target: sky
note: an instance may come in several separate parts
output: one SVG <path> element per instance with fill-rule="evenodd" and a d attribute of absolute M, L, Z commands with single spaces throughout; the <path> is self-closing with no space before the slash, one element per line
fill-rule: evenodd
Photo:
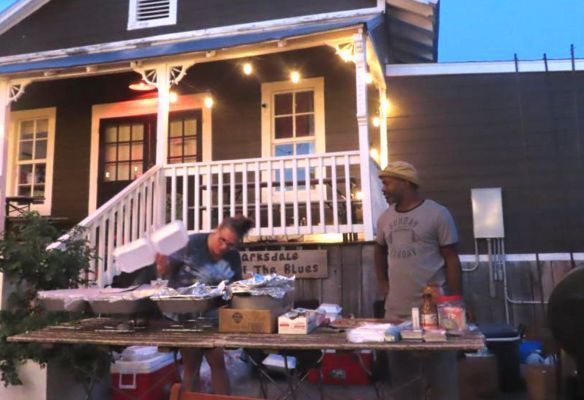
<path fill-rule="evenodd" d="M 570 58 L 570 45 L 574 44 L 576 57 L 584 58 L 584 29 L 581 24 L 584 19 L 584 0 L 440 0 L 439 55 L 439 62 L 458 61 L 478 61 L 511 60 L 516 52 L 520 60 L 541 59 L 546 52 L 549 58 Z M 13 0 L 0 0 L 0 11 L 15 1 Z"/>

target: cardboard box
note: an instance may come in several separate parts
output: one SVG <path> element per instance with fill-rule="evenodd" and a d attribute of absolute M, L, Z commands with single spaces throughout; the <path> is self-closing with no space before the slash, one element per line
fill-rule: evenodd
<path fill-rule="evenodd" d="M 459 360 L 458 367 L 460 395 L 460 399 L 471 400 L 479 400 L 496 399 L 499 394 L 499 384 L 496 358 L 492 355 L 480 356 L 474 356 L 468 355 L 464 358 Z"/>
<path fill-rule="evenodd" d="M 277 310 L 237 309 L 223 307 L 219 309 L 219 332 L 226 333 L 276 333 L 278 317 L 288 311 L 286 308 Z"/>
<path fill-rule="evenodd" d="M 278 333 L 283 334 L 308 334 L 321 324 L 325 314 L 311 310 L 307 310 L 301 314 L 294 310 L 282 315 L 278 318 Z"/>

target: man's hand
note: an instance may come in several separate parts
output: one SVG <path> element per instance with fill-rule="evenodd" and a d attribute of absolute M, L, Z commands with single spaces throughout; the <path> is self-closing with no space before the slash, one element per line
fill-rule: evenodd
<path fill-rule="evenodd" d="M 161 278 L 165 278 L 168 274 L 170 269 L 170 266 L 169 257 L 165 255 L 158 253 L 157 252 L 155 260 L 157 273 L 157 276 Z"/>

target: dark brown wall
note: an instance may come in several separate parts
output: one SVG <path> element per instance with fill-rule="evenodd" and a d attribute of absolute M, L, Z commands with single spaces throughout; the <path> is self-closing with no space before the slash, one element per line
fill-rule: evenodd
<path fill-rule="evenodd" d="M 161 34 L 173 33 L 222 26 L 306 15 L 371 7 L 376 5 L 376 0 L 236 0 L 178 0 L 177 25 L 128 31 L 127 28 L 129 0 L 52 0 L 28 18 L 0 37 L 0 56 L 72 47 L 133 39 Z"/>
<path fill-rule="evenodd" d="M 462 250 L 466 253 L 474 253 L 470 188 L 502 187 L 507 252 L 549 252 L 580 251 L 584 250 L 584 236 L 580 233 L 584 222 L 584 187 L 582 178 L 584 171 L 584 73 L 526 73 L 521 75 L 504 74 L 390 78 L 389 97 L 394 108 L 388 123 L 390 160 L 403 159 L 414 163 L 420 171 L 423 193 L 451 208 L 460 229 Z"/>
<path fill-rule="evenodd" d="M 241 73 L 240 61 L 225 61 L 195 65 L 181 82 L 177 89 L 181 95 L 211 91 L 215 100 L 212 125 L 213 137 L 213 160 L 219 160 L 261 157 L 261 82 L 288 80 L 288 72 L 291 67 L 298 68 L 306 78 L 323 76 L 325 81 L 325 122 L 327 151 L 357 150 L 358 140 L 355 105 L 354 65 L 342 62 L 329 47 L 317 48 L 255 58 L 252 60 L 256 69 L 255 77 L 246 77 Z M 53 198 L 53 216 L 67 217 L 74 223 L 87 215 L 89 180 L 91 117 L 91 105 L 136 99 L 137 95 L 127 89 L 128 84 L 140 77 L 133 73 L 89 78 L 75 79 L 31 84 L 22 98 L 12 106 L 13 110 L 53 107 L 57 108 Z"/>

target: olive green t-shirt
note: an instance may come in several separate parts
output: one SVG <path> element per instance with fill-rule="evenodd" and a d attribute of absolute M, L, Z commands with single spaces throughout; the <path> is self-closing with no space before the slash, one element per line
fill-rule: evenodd
<path fill-rule="evenodd" d="M 449 211 L 443 206 L 431 200 L 426 199 L 418 206 L 406 212 L 397 211 L 392 204 L 379 218 L 377 228 L 377 243 L 388 248 L 388 274 L 390 285 L 390 290 L 385 302 L 386 318 L 395 318 L 406 319 L 410 317 L 412 307 L 421 305 L 423 288 L 430 282 L 436 283 L 444 288 L 446 284 L 445 263 L 440 251 L 440 247 L 455 244 L 458 240 L 457 230 L 453 219 Z"/>

